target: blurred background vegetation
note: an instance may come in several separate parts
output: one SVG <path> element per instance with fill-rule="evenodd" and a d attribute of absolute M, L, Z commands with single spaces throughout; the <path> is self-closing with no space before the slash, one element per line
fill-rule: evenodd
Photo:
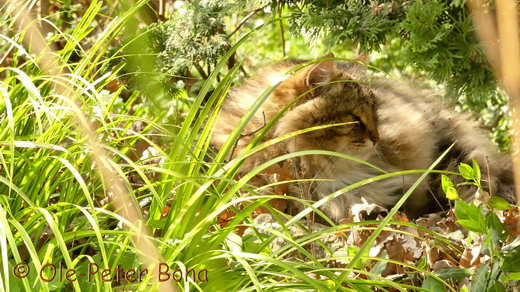
<path fill-rule="evenodd" d="M 253 42 L 245 43 L 229 60 L 228 69 L 240 61 L 240 78 L 254 74 L 256 68 L 269 63 L 286 59 L 308 59 L 321 56 L 332 50 L 336 56 L 347 58 L 368 54 L 367 63 L 401 78 L 427 84 L 437 89 L 446 97 L 456 101 L 461 110 L 471 110 L 493 134 L 493 138 L 502 149 L 509 149 L 508 127 L 508 108 L 506 96 L 498 88 L 474 30 L 465 0 L 399 1 L 392 0 L 318 1 L 267 0 L 179 1 L 153 0 L 148 3 L 125 28 L 124 33 L 112 42 L 108 55 L 118 55 L 110 60 L 109 70 L 120 69 L 117 86 L 123 85 L 130 95 L 135 89 L 144 94 L 138 100 L 154 115 L 162 115 L 165 125 L 178 125 L 203 81 L 210 75 L 219 58 L 241 37 L 252 29 L 266 24 L 256 35 Z M 68 34 L 74 30 L 90 1 L 86 0 L 68 1 L 43 0 L 38 12 L 56 27 L 46 26 L 50 40 L 57 36 L 56 29 Z M 101 14 L 90 24 L 92 32 L 81 41 L 85 49 L 95 40 L 96 34 L 113 16 L 120 7 L 107 1 L 101 5 Z M 84 52 L 76 50 L 71 58 L 80 58 Z M 56 45 L 62 48 L 64 40 L 56 39 Z M 493 10 L 493 0 L 488 8 Z"/>
<path fill-rule="evenodd" d="M 110 59 L 112 69 L 123 67 L 118 76 L 119 82 L 129 89 L 146 93 L 141 100 L 143 105 L 164 116 L 165 122 L 175 125 L 190 104 L 190 98 L 200 87 L 201 82 L 209 76 L 219 58 L 242 36 L 250 30 L 261 25 L 270 23 L 256 35 L 254 41 L 241 46 L 229 61 L 229 69 L 237 62 L 241 62 L 241 77 L 250 75 L 260 66 L 276 61 L 295 58 L 308 59 L 321 56 L 332 50 L 339 57 L 350 58 L 367 53 L 371 65 L 397 76 L 428 83 L 433 87 L 440 89 L 446 97 L 455 100 L 462 110 L 472 110 L 493 133 L 493 137 L 503 150 L 509 148 L 508 127 L 508 108 L 505 95 L 498 88 L 482 49 L 478 43 L 465 0 L 399 1 L 392 0 L 310 1 L 263 0 L 181 1 L 151 0 L 136 16 L 133 22 L 129 22 L 122 35 L 113 40 L 106 54 L 118 56 Z M 58 49 L 63 49 L 67 41 L 60 36 L 76 31 L 81 18 L 90 4 L 90 0 L 42 0 L 33 2 L 33 11 L 47 21 L 43 25 L 47 39 L 54 42 Z M 121 7 L 117 2 L 108 1 L 101 4 L 100 12 L 91 23 L 87 34 L 79 40 L 84 50 L 75 49 L 68 58 L 72 61 L 81 59 L 106 24 L 111 21 Z M 1 65 L 9 65 L 11 51 L 7 42 L 1 42 L 4 52 Z M 489 9 L 494 8 L 491 0 Z M 13 33 L 5 31 L 7 36 Z"/>

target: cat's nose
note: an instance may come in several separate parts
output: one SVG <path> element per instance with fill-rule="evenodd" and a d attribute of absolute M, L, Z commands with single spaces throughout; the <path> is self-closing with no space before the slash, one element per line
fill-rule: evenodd
<path fill-rule="evenodd" d="M 379 139 L 379 134 L 377 130 L 375 131 L 369 131 L 368 134 L 370 140 L 375 146 L 378 143 Z"/>
<path fill-rule="evenodd" d="M 377 142 L 374 142 L 374 140 L 368 138 L 367 137 L 364 141 L 365 146 L 369 147 L 373 147 L 375 146 Z"/>

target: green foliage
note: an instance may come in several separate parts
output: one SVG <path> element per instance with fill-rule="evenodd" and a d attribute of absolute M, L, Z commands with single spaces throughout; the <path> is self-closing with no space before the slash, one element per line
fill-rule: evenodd
<path fill-rule="evenodd" d="M 457 223 L 464 227 L 466 229 L 474 232 L 481 233 L 486 229 L 486 223 L 484 215 L 481 208 L 473 204 L 467 204 L 460 200 L 456 201 L 454 209 L 457 217 Z"/>
<path fill-rule="evenodd" d="M 143 104 L 152 110 L 154 116 L 163 115 L 162 124 L 178 125 L 181 121 L 181 117 L 191 103 L 190 94 L 198 91 L 202 82 L 208 77 L 218 61 L 230 47 L 225 31 L 224 20 L 224 7 L 221 2 L 213 1 L 184 2 L 177 12 L 164 22 L 158 22 L 141 29 L 137 29 L 137 23 L 127 26 L 121 45 L 111 49 L 111 69 L 120 70 L 122 78 L 131 90 L 136 90 L 143 93 Z"/>
<path fill-rule="evenodd" d="M 167 21 L 153 25 L 149 28 L 153 33 L 152 39 L 155 43 L 163 45 L 159 51 L 157 68 L 162 72 L 169 75 L 175 75 L 188 70 L 194 66 L 198 66 L 202 68 L 206 65 L 216 65 L 217 61 L 230 47 L 225 33 L 224 18 L 224 6 L 222 2 L 218 1 L 194 1 L 186 4 L 183 9 L 184 13 L 175 15 Z M 206 78 L 210 72 L 204 72 Z"/>
<path fill-rule="evenodd" d="M 441 175 L 441 184 L 442 188 L 445 193 L 447 198 L 450 200 L 454 200 L 459 198 L 459 197 L 458 193 L 453 183 L 445 174 Z"/>
<path fill-rule="evenodd" d="M 505 291 L 502 283 L 507 282 L 508 277 L 508 273 L 513 273 L 519 270 L 512 267 L 516 264 L 518 256 L 518 248 L 515 242 L 506 245 L 509 234 L 506 232 L 503 224 L 494 212 L 490 205 L 484 204 L 477 206 L 472 203 L 466 203 L 458 199 L 455 203 L 455 214 L 457 218 L 457 223 L 466 229 L 475 233 L 474 240 L 480 239 L 483 244 L 482 253 L 491 257 L 491 262 L 483 264 L 476 272 L 472 282 L 472 291 Z"/>
<path fill-rule="evenodd" d="M 481 191 L 482 187 L 480 182 L 481 178 L 481 173 L 480 168 L 478 164 L 475 160 L 472 160 L 472 166 L 465 163 L 460 163 L 458 166 L 459 175 L 468 181 L 466 181 L 458 184 L 457 186 L 472 185 L 477 187 L 479 189 L 476 191 Z M 456 187 L 448 176 L 441 174 L 441 185 L 444 192 L 449 200 L 456 200 L 460 199 Z"/>
<path fill-rule="evenodd" d="M 239 136 L 239 130 L 227 143 L 228 147 L 220 152 L 212 162 L 202 163 L 208 155 L 210 138 L 217 111 L 238 71 L 238 65 L 225 72 L 227 61 L 246 38 L 227 51 L 201 86 L 184 118 L 179 124 L 179 130 L 168 145 L 158 145 L 156 135 L 164 135 L 168 132 L 156 123 L 161 116 L 146 119 L 150 114 L 139 100 L 145 92 L 133 92 L 129 97 L 122 94 L 128 89 L 122 85 L 113 92 L 104 90 L 121 71 L 98 77 L 96 68 L 102 72 L 113 58 L 120 58 L 121 51 L 96 59 L 96 49 L 103 47 L 103 41 L 96 42 L 74 65 L 78 73 L 59 76 L 44 75 L 37 69 L 38 61 L 14 56 L 16 67 L 2 68 L 7 77 L 0 82 L 1 92 L 5 94 L 0 107 L 5 114 L 0 116 L 0 207 L 1 262 L 5 268 L 0 275 L 0 287 L 5 291 L 32 290 L 120 291 L 125 289 L 158 291 L 150 276 L 137 283 L 113 280 L 106 282 L 96 277 L 95 284 L 83 277 L 74 282 L 54 280 L 49 283 L 40 280 L 37 272 L 43 265 L 63 263 L 64 267 L 84 273 L 89 262 L 113 271 L 119 267 L 126 269 L 149 268 L 141 266 L 142 254 L 134 241 L 145 235 L 138 233 L 127 219 L 120 216 L 111 201 L 107 186 L 112 182 L 101 179 L 91 158 L 95 153 L 85 145 L 84 134 L 76 129 L 75 118 L 83 114 L 95 127 L 90 134 L 103 140 L 102 146 L 111 153 L 115 179 L 122 181 L 128 194 L 128 203 L 134 202 L 138 212 L 144 216 L 143 224 L 150 230 L 154 244 L 165 263 L 209 271 L 210 282 L 201 282 L 196 279 L 183 279 L 178 285 L 178 289 L 198 289 L 212 291 L 230 291 L 254 289 L 278 289 L 281 284 L 286 289 L 323 290 L 333 289 L 349 283 L 350 279 L 341 280 L 303 247 L 328 233 L 338 232 L 338 226 L 296 240 L 285 230 L 271 230 L 276 236 L 255 236 L 243 239 L 237 238 L 235 231 L 244 224 L 251 225 L 250 213 L 274 196 L 258 196 L 256 190 L 248 186 L 248 179 L 271 165 L 295 156 L 323 154 L 318 152 L 294 153 L 268 162 L 237 181 L 236 174 L 241 163 L 248 156 L 268 145 L 257 139 L 249 148 L 249 152 L 232 161 L 225 160 Z M 122 21 L 103 31 L 100 40 L 110 39 L 121 32 L 138 7 L 131 7 L 120 15 Z M 53 82 L 73 88 L 72 94 L 83 110 L 73 111 L 66 96 L 59 95 Z M 22 279 L 10 277 L 16 263 L 30 262 L 32 273 Z M 154 157 L 146 157 L 137 149 L 142 142 L 154 147 L 162 161 L 154 162 Z M 229 209 L 235 210 L 236 214 L 226 227 L 218 223 L 219 215 Z M 310 206 L 296 219 L 283 223 L 285 228 L 300 224 L 298 220 L 316 209 Z M 265 247 L 278 238 L 282 238 L 288 243 L 275 252 Z M 304 254 L 309 261 L 291 260 L 283 255 L 295 251 Z M 352 188 L 393 175 L 386 174 L 348 187 Z M 365 281 L 366 286 L 393 284 L 386 282 Z M 317 273 L 329 279 L 325 282 L 310 276 Z M 288 216 L 272 210 L 287 221 Z M 250 115 L 240 122 L 243 128 Z M 266 134 L 267 128 L 259 132 L 259 137 Z M 300 133 L 293 133 L 274 143 Z M 58 54 L 67 55 L 70 51 L 64 50 Z M 136 39 L 136 48 L 143 39 Z M 221 82 L 215 82 L 218 76 L 222 77 Z M 140 123 L 144 128 L 133 128 Z"/>
<path fill-rule="evenodd" d="M 509 144 L 508 131 L 507 97 L 499 91 L 486 57 L 478 41 L 465 0 L 459 1 L 436 0 L 432 1 L 395 1 L 389 0 L 367 1 L 306 1 L 278 0 L 273 2 L 277 5 L 286 4 L 290 9 L 289 23 L 294 34 L 307 33 L 316 42 L 322 42 L 330 48 L 346 46 L 353 48 L 358 48 L 364 52 L 380 52 L 378 59 L 373 60 L 372 64 L 386 71 L 399 70 L 424 76 L 442 85 L 446 90 L 446 95 L 459 103 L 463 109 L 482 112 L 481 119 L 496 132 L 494 139 L 503 149 L 507 149 Z"/>
<path fill-rule="evenodd" d="M 492 209 L 499 210 L 509 210 L 511 209 L 511 205 L 504 199 L 500 197 L 494 196 L 492 196 L 489 200 L 488 202 L 490 205 Z"/>
<path fill-rule="evenodd" d="M 513 273 L 519 273 L 520 271 L 520 241 L 518 240 L 517 240 L 511 244 L 503 249 L 504 255 L 504 262 L 501 267 L 504 272 Z"/>
<path fill-rule="evenodd" d="M 441 269 L 435 272 L 436 275 L 440 278 L 447 281 L 454 281 L 455 283 L 459 282 L 465 278 L 475 274 L 469 269 L 448 268 L 447 268 L 445 269 Z"/>
<path fill-rule="evenodd" d="M 429 77 L 441 83 L 445 83 L 449 92 L 457 96 L 465 94 L 471 97 L 470 102 L 486 101 L 491 93 L 495 93 L 496 87 L 491 70 L 487 63 L 484 53 L 479 45 L 475 35 L 470 16 L 465 5 L 454 5 L 439 0 L 435 1 L 416 1 L 408 7 L 406 16 L 402 23 L 402 29 L 406 37 L 402 44 L 406 52 L 404 57 L 417 69 L 426 72 Z"/>
<path fill-rule="evenodd" d="M 432 276 L 428 276 L 423 282 L 421 288 L 427 289 L 436 292 L 445 291 L 444 285 L 439 281 L 433 277 Z"/>
<path fill-rule="evenodd" d="M 363 51 L 374 51 L 385 50 L 388 43 L 396 39 L 399 50 L 399 56 L 407 66 L 411 66 L 416 70 L 424 72 L 431 78 L 441 83 L 446 83 L 448 88 L 456 94 L 465 93 L 472 97 L 472 101 L 485 101 L 496 89 L 496 85 L 482 49 L 478 44 L 465 3 L 439 0 L 431 1 L 413 1 L 399 2 L 382 0 L 373 2 L 357 1 L 280 1 L 294 10 L 289 19 L 295 33 L 299 33 L 303 29 L 316 39 L 321 37 L 331 47 L 347 42 L 359 47 Z"/>
<path fill-rule="evenodd" d="M 279 1 L 287 5 L 294 10 L 290 17 L 290 23 L 294 32 L 298 33 L 303 29 L 310 34 L 314 41 L 321 41 L 323 37 L 326 43 L 330 48 L 345 42 L 349 43 L 353 42 L 365 51 L 378 50 L 381 44 L 387 41 L 389 33 L 397 29 L 398 22 L 402 15 L 402 7 L 393 3 L 384 3 L 380 5 L 376 4 L 369 5 L 361 1 Z M 297 9 L 296 7 L 301 5 L 306 9 Z"/>
<path fill-rule="evenodd" d="M 482 253 L 491 257 L 491 261 L 480 266 L 476 272 L 471 283 L 471 291 L 506 291 L 503 283 L 507 282 L 510 273 L 516 273 L 520 271 L 518 268 L 518 258 L 520 254 L 520 243 L 519 238 L 510 243 L 508 239 L 510 236 L 503 223 L 497 215 L 496 210 L 508 210 L 513 208 L 505 199 L 499 197 L 493 196 L 488 199 L 483 195 L 485 201 L 477 204 L 477 201 L 470 203 L 466 203 L 456 196 L 452 196 L 453 183 L 448 177 L 443 175 L 442 178 L 442 186 L 448 198 L 455 201 L 454 208 L 454 213 L 457 219 L 457 223 L 475 235 L 469 238 L 483 243 Z M 477 192 L 481 192 L 480 178 L 481 178 L 480 168 L 474 160 L 472 166 L 462 163 L 459 166 L 459 174 L 468 181 L 458 185 L 474 185 L 478 187 Z M 434 280 L 430 280 L 427 287 L 435 291 L 438 285 Z M 458 273 L 463 274 L 467 272 L 462 269 L 452 269 L 449 273 Z"/>

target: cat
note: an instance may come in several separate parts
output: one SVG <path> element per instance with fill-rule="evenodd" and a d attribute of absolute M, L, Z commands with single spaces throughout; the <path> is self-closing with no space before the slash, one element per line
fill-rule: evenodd
<path fill-rule="evenodd" d="M 452 105 L 426 89 L 413 88 L 388 79 L 369 78 L 363 73 L 362 66 L 354 62 L 339 62 L 332 60 L 326 60 L 306 67 L 287 77 L 286 73 L 304 61 L 289 61 L 277 63 L 262 69 L 253 77 L 231 90 L 223 105 L 211 143 L 218 149 L 222 146 L 245 113 L 266 89 L 281 81 L 246 126 L 230 158 L 237 157 L 262 128 L 282 109 L 301 96 L 267 132 L 263 139 L 265 141 L 310 127 L 334 124 L 338 125 L 297 135 L 246 158 L 239 175 L 270 159 L 283 154 L 306 150 L 328 150 L 358 158 L 389 172 L 408 170 L 427 169 L 451 144 L 455 145 L 436 169 L 455 171 L 460 162 L 470 163 L 474 159 L 482 168 L 482 186 L 493 195 L 499 195 L 513 201 L 514 189 L 511 160 L 509 156 L 500 153 L 477 122 L 471 120 L 469 115 L 455 111 Z M 319 200 L 333 192 L 362 180 L 383 174 L 378 170 L 356 161 L 325 155 L 308 155 L 290 159 L 288 165 L 295 178 L 308 181 L 290 185 L 289 194 L 313 201 Z M 321 210 L 331 219 L 337 222 L 346 217 L 350 206 L 363 200 L 388 208 L 393 206 L 422 174 L 418 173 L 389 178 L 368 184 L 340 195 L 322 206 Z M 430 211 L 443 200 L 439 174 L 433 174 L 417 187 L 405 204 L 405 212 L 414 217 Z M 461 199 L 468 200 L 474 196 L 476 187 L 457 187 Z M 459 176 L 451 175 L 455 184 L 464 181 Z M 262 184 L 262 178 L 256 177 L 254 184 Z M 294 203 L 293 209 L 301 210 L 302 206 Z"/>

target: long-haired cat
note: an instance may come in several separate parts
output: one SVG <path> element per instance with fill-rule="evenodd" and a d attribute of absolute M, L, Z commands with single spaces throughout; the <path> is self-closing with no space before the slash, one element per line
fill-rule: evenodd
<path fill-rule="evenodd" d="M 281 154 L 305 150 L 325 150 L 337 152 L 361 159 L 389 172 L 408 170 L 427 169 L 451 144 L 456 144 L 436 169 L 455 170 L 460 162 L 470 162 L 473 158 L 482 167 L 482 184 L 492 195 L 500 195 L 512 200 L 513 194 L 512 166 L 509 158 L 499 153 L 489 139 L 488 134 L 466 115 L 457 112 L 430 91 L 399 85 L 388 80 L 372 80 L 368 83 L 356 64 L 327 60 L 304 68 L 285 79 L 285 73 L 303 62 L 286 62 L 274 64 L 262 70 L 255 76 L 232 90 L 222 108 L 222 112 L 216 126 L 212 142 L 215 147 L 221 147 L 244 114 L 265 90 L 280 81 L 284 80 L 269 97 L 249 122 L 236 146 L 233 156 L 239 154 L 261 128 L 288 104 L 303 95 L 268 131 L 264 141 L 310 127 L 340 123 L 341 125 L 313 131 L 295 136 L 250 157 L 243 166 L 242 171 L 247 172 L 257 165 Z M 355 161 L 326 155 L 306 155 L 290 160 L 291 170 L 297 179 L 319 179 L 312 182 L 300 183 L 295 187 L 290 188 L 291 194 L 316 201 L 333 192 L 357 182 L 381 174 L 378 170 Z M 348 207 L 364 198 L 368 201 L 386 207 L 392 207 L 404 193 L 419 177 L 421 173 L 389 178 L 368 184 L 343 194 L 329 202 L 321 208 L 329 218 L 338 221 L 347 215 Z M 425 212 L 434 204 L 433 197 L 441 193 L 439 175 L 431 175 L 428 180 L 420 185 L 408 200 L 404 210 L 415 216 Z M 476 188 L 461 187 L 458 192 L 463 199 L 472 198 Z M 461 178 L 452 176 L 455 182 L 462 182 Z"/>

